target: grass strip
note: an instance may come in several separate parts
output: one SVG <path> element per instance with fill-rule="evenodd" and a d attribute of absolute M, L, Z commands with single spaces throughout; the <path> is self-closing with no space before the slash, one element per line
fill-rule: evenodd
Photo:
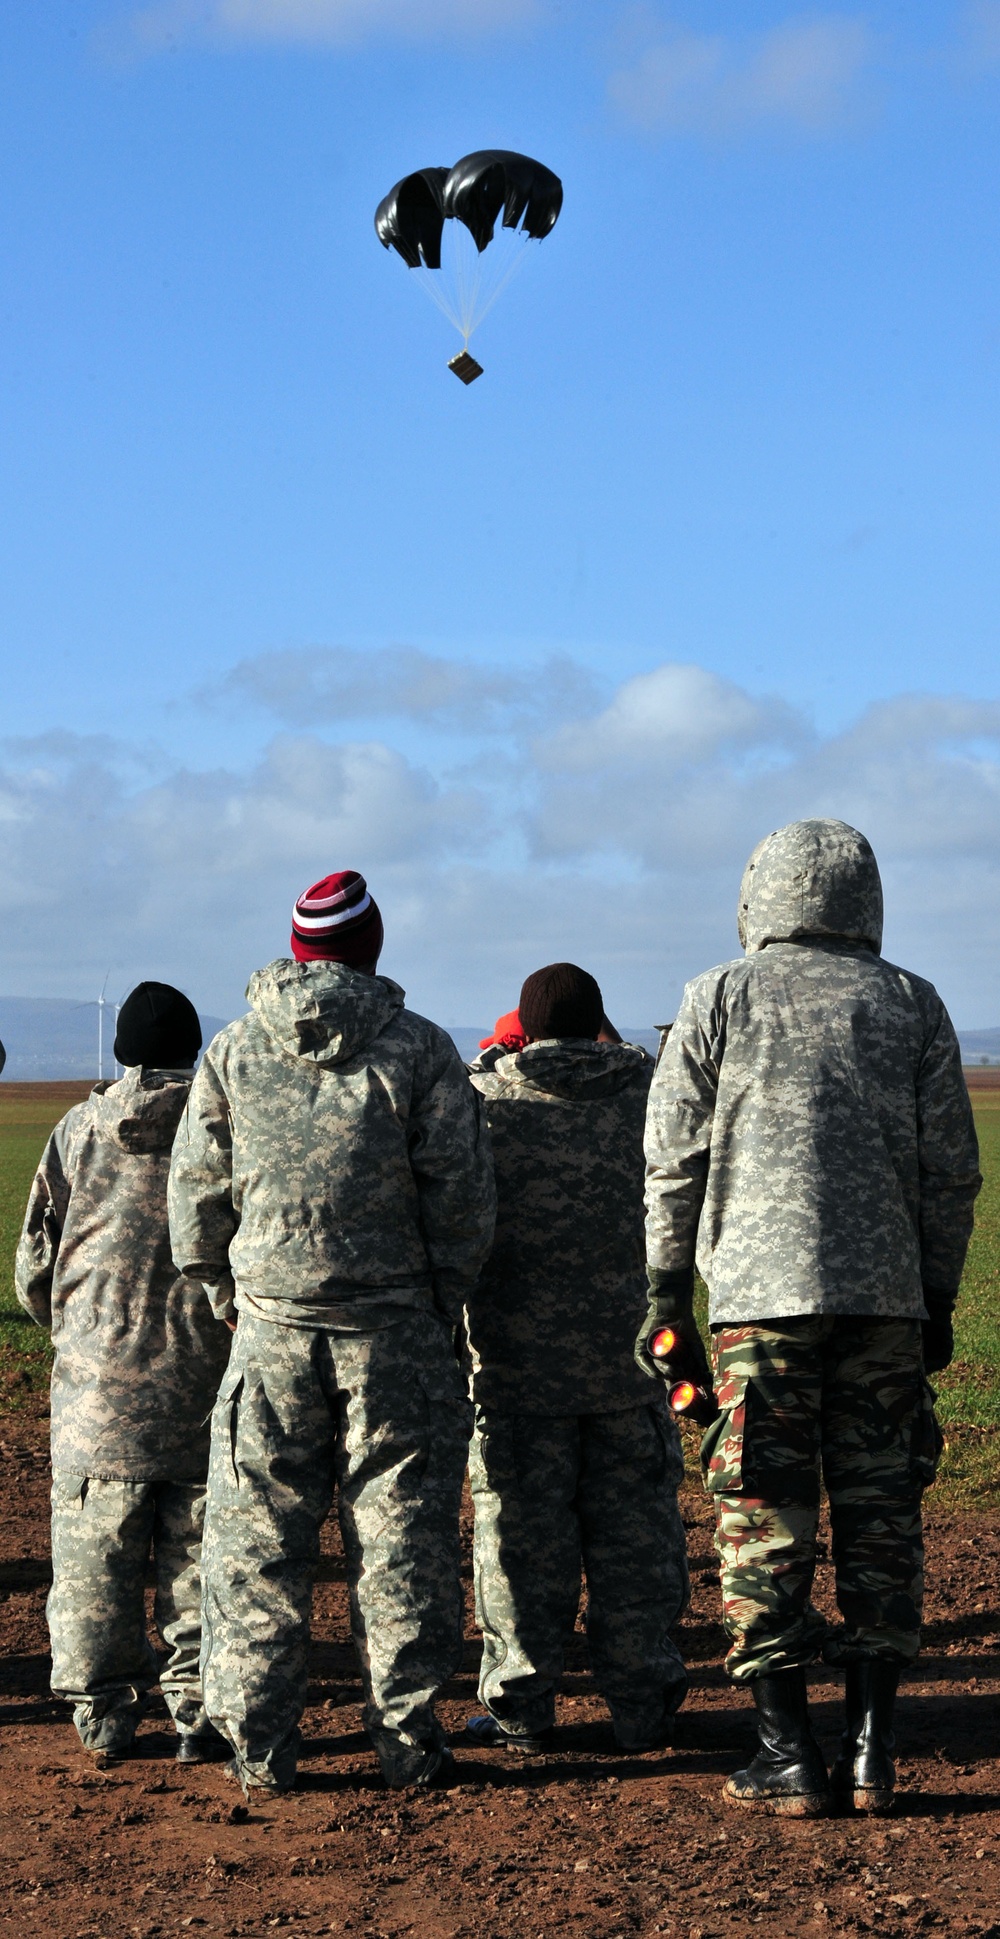
<path fill-rule="evenodd" d="M 938 1411 L 947 1443 L 934 1499 L 944 1505 L 970 1509 L 1000 1506 L 1000 1088 L 972 1092 L 981 1146 L 984 1186 L 977 1204 L 976 1225 L 956 1314 L 956 1356 L 949 1370 L 934 1379 L 939 1394 Z M 13 1293 L 13 1259 L 31 1179 L 50 1130 L 74 1100 L 87 1092 L 86 1085 L 21 1086 L 0 1084 L 0 1413 L 19 1409 L 30 1396 L 46 1388 L 52 1359 L 47 1336 L 20 1311 Z M 688 1429 L 684 1431 L 690 1481 L 697 1480 L 697 1437 Z M 698 1317 L 704 1328 L 707 1308 L 705 1291 L 699 1282 Z"/>

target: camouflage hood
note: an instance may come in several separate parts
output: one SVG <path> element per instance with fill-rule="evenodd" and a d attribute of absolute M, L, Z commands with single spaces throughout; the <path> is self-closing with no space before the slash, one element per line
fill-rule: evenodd
<path fill-rule="evenodd" d="M 95 1129 L 100 1137 L 109 1139 L 130 1154 L 169 1152 L 190 1091 L 190 1078 L 131 1067 L 119 1081 L 97 1083 L 91 1095 Z"/>
<path fill-rule="evenodd" d="M 568 1100 L 586 1101 L 614 1095 L 634 1082 L 648 1060 L 645 1051 L 627 1044 L 596 1043 L 590 1039 L 560 1039 L 535 1041 L 518 1052 L 504 1053 L 494 1046 L 470 1067 L 473 1073 L 489 1070 L 504 1084 L 534 1090 Z"/>
<path fill-rule="evenodd" d="M 848 941 L 880 952 L 883 922 L 882 888 L 876 859 L 866 838 L 841 820 L 813 819 L 791 823 L 760 841 L 747 863 L 740 888 L 738 922 L 740 940 L 749 956 L 774 942 L 826 938 Z"/>
<path fill-rule="evenodd" d="M 253 975 L 245 993 L 261 1026 L 285 1053 L 329 1068 L 351 1058 L 375 1040 L 404 1006 L 405 992 L 387 977 L 368 975 L 335 962 L 298 963 L 290 959 L 277 959 Z"/>

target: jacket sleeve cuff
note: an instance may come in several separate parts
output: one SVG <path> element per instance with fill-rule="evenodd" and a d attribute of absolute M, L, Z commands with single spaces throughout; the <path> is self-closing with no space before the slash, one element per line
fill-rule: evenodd
<path fill-rule="evenodd" d="M 223 1321 L 233 1320 L 237 1316 L 234 1281 L 231 1274 L 227 1272 L 214 1279 L 210 1280 L 195 1272 L 191 1276 L 199 1279 L 216 1319 Z"/>
<path fill-rule="evenodd" d="M 933 1287 L 925 1284 L 922 1288 L 924 1302 L 929 1320 L 936 1323 L 949 1320 L 957 1302 L 957 1291 Z"/>
<path fill-rule="evenodd" d="M 647 1268 L 650 1304 L 655 1306 L 658 1316 L 665 1320 L 680 1320 L 692 1311 L 694 1292 L 694 1265 L 677 1270 L 665 1270 L 652 1267 Z"/>

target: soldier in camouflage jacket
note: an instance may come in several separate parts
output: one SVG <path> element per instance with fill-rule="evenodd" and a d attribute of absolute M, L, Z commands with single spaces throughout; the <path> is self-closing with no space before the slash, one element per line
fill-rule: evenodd
<path fill-rule="evenodd" d="M 582 1566 L 587 1580 L 587 1632 L 593 1669 L 622 1749 L 643 1749 L 664 1743 L 686 1687 L 685 1671 L 671 1633 L 687 1595 L 685 1540 L 675 1497 L 683 1467 L 678 1432 L 662 1390 L 653 1395 L 632 1361 L 632 1343 L 643 1303 L 642 1134 L 652 1062 L 643 1049 L 595 1040 L 604 1009 L 596 982 L 573 965 L 553 965 L 526 982 L 519 1012 L 532 1040 L 514 1053 L 494 1044 L 470 1068 L 490 1126 L 498 1191 L 497 1240 L 467 1311 L 477 1420 L 470 1465 L 474 1506 L 477 1617 L 485 1638 L 479 1690 L 490 1716 L 470 1721 L 472 1735 L 524 1748 L 551 1730 L 565 1639 L 577 1620 Z"/>
<path fill-rule="evenodd" d="M 695 1259 L 708 1285 L 719 1416 L 702 1445 L 706 1484 L 715 1501 L 730 1675 L 750 1684 L 758 1709 L 762 1752 L 726 1786 L 730 1803 L 802 1813 L 828 1809 L 827 1776 L 807 1722 L 804 1670 L 818 1652 L 847 1666 L 847 1732 L 833 1787 L 870 1812 L 886 1809 L 891 1798 L 890 1725 L 898 1673 L 918 1650 L 922 1588 L 921 1491 L 933 1476 L 938 1443 L 926 1373 L 947 1364 L 952 1350 L 951 1321 L 980 1182 L 976 1137 L 955 1034 L 940 998 L 928 982 L 881 959 L 882 895 L 875 857 L 863 836 L 839 821 L 795 822 L 764 840 L 750 858 L 740 891 L 739 930 L 747 955 L 690 983 L 652 1085 L 646 1131 L 650 1315 L 637 1340 L 637 1358 L 652 1372 L 647 1340 L 666 1319 L 699 1351 L 690 1316 Z M 830 1633 L 811 1604 L 821 1467 L 829 1497 L 842 1632 Z"/>
<path fill-rule="evenodd" d="M 210 1716 L 232 1742 L 243 1787 L 285 1790 L 294 1782 L 305 1694 L 310 1605 L 321 1527 L 336 1492 L 347 1562 L 352 1623 L 365 1689 L 365 1721 L 388 1784 L 430 1783 L 447 1774 L 449 1754 L 433 1708 L 436 1692 L 460 1661 L 462 1633 L 458 1515 L 472 1417 L 453 1349 L 453 1329 L 492 1237 L 495 1203 L 489 1145 L 474 1092 L 452 1041 L 442 1029 L 405 1008 L 402 988 L 375 970 L 383 929 L 362 877 L 349 870 L 317 884 L 296 904 L 291 959 L 279 959 L 251 978 L 249 1014 L 220 1033 L 204 1056 L 176 1142 L 169 1185 L 174 1259 L 214 1287 L 218 1309 L 239 1315 L 232 1361 L 215 1410 L 205 1553 L 205 1691 Z"/>
<path fill-rule="evenodd" d="M 200 1685 L 200 1548 L 209 1446 L 208 1420 L 229 1354 L 230 1334 L 214 1317 L 202 1286 L 173 1266 L 167 1224 L 166 1191 L 171 1144 L 189 1093 L 191 1072 L 136 1064 L 118 1082 L 98 1084 L 88 1099 L 70 1109 L 50 1137 L 33 1183 L 16 1258 L 16 1292 L 22 1307 L 52 1332 L 55 1353 L 51 1396 L 53 1585 L 47 1608 L 53 1655 L 52 1688 L 74 1704 L 74 1718 L 84 1745 L 106 1762 L 128 1754 L 157 1666 L 145 1633 L 144 1582 L 150 1549 L 156 1573 L 156 1620 L 169 1654 L 159 1681 L 180 1733 L 182 1761 L 196 1761 L 223 1748 L 206 1720 Z M 167 986 L 146 984 L 123 1005 L 120 1021 L 126 1048 L 191 1064 L 201 1041 L 192 1006 Z M 179 1013 L 180 1027 L 164 1033 L 164 1016 Z"/>

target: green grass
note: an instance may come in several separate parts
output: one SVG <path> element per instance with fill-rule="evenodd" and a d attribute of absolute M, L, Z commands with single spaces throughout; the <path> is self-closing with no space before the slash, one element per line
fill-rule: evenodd
<path fill-rule="evenodd" d="M 938 1412 L 946 1442 L 935 1499 L 940 1505 L 967 1508 L 1000 1506 L 1000 1090 L 973 1092 L 984 1182 L 976 1207 L 976 1224 L 955 1316 L 956 1353 L 950 1368 L 933 1379 L 939 1395 Z"/>
<path fill-rule="evenodd" d="M 74 1099 L 60 1085 L 50 1098 L 40 1092 L 25 1096 L 20 1086 L 0 1085 L 0 1413 L 19 1409 L 28 1395 L 47 1389 L 52 1359 L 48 1336 L 18 1307 L 13 1290 L 13 1260 L 31 1180 L 51 1129 Z"/>
<path fill-rule="evenodd" d="M 1000 1426 L 1000 1089 L 978 1094 L 974 1100 L 984 1182 L 976 1207 L 976 1224 L 955 1316 L 956 1356 L 950 1368 L 934 1380 L 939 1390 L 939 1413 L 943 1422 L 962 1421 L 980 1426 Z"/>
<path fill-rule="evenodd" d="M 956 1315 L 956 1357 L 950 1369 L 935 1378 L 946 1448 L 935 1498 L 941 1505 L 965 1508 L 1000 1505 L 1000 1091 L 972 1094 L 981 1146 L 984 1186 L 978 1202 L 976 1226 Z M 51 1361 L 47 1335 L 20 1311 L 13 1293 L 13 1258 L 31 1179 L 50 1129 L 85 1086 L 72 1093 L 66 1087 L 25 1095 L 19 1086 L 0 1084 L 0 1413 L 22 1406 L 26 1397 L 46 1388 Z M 703 1288 L 700 1321 L 705 1324 Z"/>

